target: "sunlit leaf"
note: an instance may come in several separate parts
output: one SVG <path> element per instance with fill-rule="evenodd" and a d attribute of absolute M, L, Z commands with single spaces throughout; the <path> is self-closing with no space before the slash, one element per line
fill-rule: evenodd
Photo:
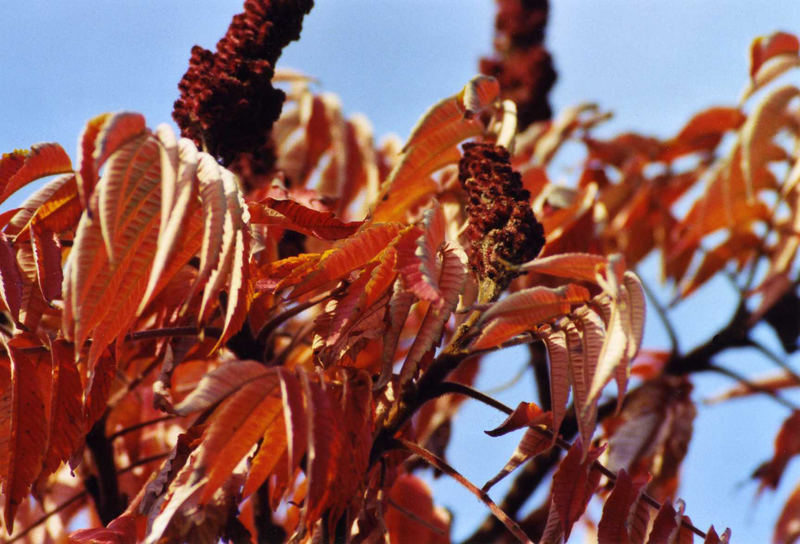
<path fill-rule="evenodd" d="M 137 113 L 121 112 L 114 114 L 110 113 L 102 114 L 88 122 L 79 138 L 77 186 L 83 209 L 89 208 L 89 200 L 94 190 L 100 168 L 112 153 L 128 141 L 143 134 L 146 129 L 144 117 Z"/>
<path fill-rule="evenodd" d="M 368 262 L 387 246 L 401 231 L 402 225 L 395 223 L 373 225 L 365 228 L 351 237 L 341 242 L 338 246 L 323 253 L 312 273 L 298 277 L 294 275 L 297 283 L 303 282 L 292 291 L 291 296 L 295 297 L 325 285 L 335 280 L 341 279 L 344 275 L 359 268 Z"/>
<path fill-rule="evenodd" d="M 766 36 L 760 36 L 752 41 L 750 55 L 750 73 L 751 79 L 755 78 L 762 65 L 778 55 L 790 55 L 797 56 L 800 49 L 800 42 L 796 36 L 785 32 L 778 31 Z"/>
<path fill-rule="evenodd" d="M 61 462 L 66 462 L 82 442 L 84 428 L 82 416 L 82 387 L 77 368 L 73 360 L 73 349 L 64 340 L 56 340 L 51 343 L 52 377 L 49 404 L 50 413 L 47 419 L 49 424 L 47 448 L 44 458 L 40 479 L 46 478 L 56 470 Z"/>
<path fill-rule="evenodd" d="M 11 315 L 15 320 L 19 319 L 19 314 L 22 301 L 22 295 L 23 281 L 17 266 L 14 249 L 4 234 L 0 232 L 0 298 L 3 304 L 9 311 Z"/>
<path fill-rule="evenodd" d="M 141 301 L 152 261 L 156 248 L 160 215 L 160 180 L 159 145 L 153 136 L 141 136 L 128 142 L 113 153 L 98 185 L 100 211 L 94 219 L 88 214 L 83 215 L 77 229 L 74 244 L 65 268 L 63 293 L 65 308 L 63 331 L 68 339 L 74 339 L 77 349 L 81 348 L 91 333 L 93 341 L 90 352 L 90 360 L 94 360 L 111 341 L 129 326 Z M 110 243 L 112 248 L 111 256 L 105 252 Z"/>
<path fill-rule="evenodd" d="M 492 105 L 499 94 L 499 85 L 495 79 L 485 76 L 478 76 L 469 82 L 459 94 L 441 101 L 425 113 L 412 131 L 399 162 L 384 183 L 371 219 L 376 222 L 392 221 L 405 219 L 405 213 L 421 200 L 431 195 L 438 187 L 430 179 L 431 174 L 446 165 L 457 162 L 461 156 L 456 144 L 481 133 L 485 129 L 477 114 Z"/>
<path fill-rule="evenodd" d="M 33 255 L 37 273 L 37 282 L 44 298 L 49 301 L 61 298 L 61 289 L 63 278 L 61 256 L 61 247 L 59 239 L 54 233 L 47 231 L 42 231 L 38 228 L 32 228 L 31 233 L 31 242 Z"/>
<path fill-rule="evenodd" d="M 496 346 L 520 333 L 532 330 L 549 319 L 568 313 L 573 305 L 589 299 L 589 292 L 584 288 L 570 283 L 571 285 L 554 289 L 540 286 L 518 291 L 494 304 L 481 316 L 481 322 L 485 324 L 480 335 L 473 344 L 473 349 L 484 349 Z"/>
<path fill-rule="evenodd" d="M 16 240 L 25 240 L 30 236 L 30 228 L 34 225 L 41 229 L 58 233 L 75 226 L 83 210 L 79 200 L 75 174 L 67 174 L 58 177 L 49 182 L 25 201 L 6 229 L 6 233 L 14 236 Z"/>
<path fill-rule="evenodd" d="M 562 329 L 557 329 L 542 335 L 544 340 L 548 355 L 550 382 L 550 391 L 553 415 L 553 428 L 555 435 L 559 432 L 566 410 L 570 387 L 569 374 L 569 358 L 566 332 Z M 554 443 L 555 439 L 550 442 Z"/>
<path fill-rule="evenodd" d="M 61 146 L 55 143 L 43 143 L 32 146 L 29 151 L 17 151 L 10 153 L 4 153 L 0 159 L 0 203 L 4 202 L 9 196 L 32 181 L 49 175 L 66 173 L 72 171 L 72 166 L 69 157 Z"/>
<path fill-rule="evenodd" d="M 552 424 L 552 415 L 547 412 L 543 412 L 536 403 L 520 402 L 517 407 L 499 426 L 491 430 L 485 431 L 486 434 L 493 437 L 499 436 L 523 427 L 541 424 L 546 424 L 548 420 Z"/>
<path fill-rule="evenodd" d="M 466 267 L 455 250 L 448 248 L 443 252 L 440 270 L 438 270 L 436 282 L 438 287 L 440 300 L 430 305 L 407 356 L 401 377 L 402 382 L 414 375 L 418 364 L 426 352 L 438 343 L 445 323 L 455 309 L 458 302 L 458 298 L 462 291 L 467 274 Z"/>
<path fill-rule="evenodd" d="M 243 385 L 219 407 L 205 433 L 199 452 L 197 469 L 207 475 L 207 480 L 200 498 L 200 503 L 205 503 L 230 475 L 233 470 L 243 457 L 252 449 L 256 442 L 270 426 L 283 424 L 283 406 L 277 374 L 272 372 Z"/>
<path fill-rule="evenodd" d="M 519 269 L 529 272 L 533 272 L 571 279 L 594 282 L 599 269 L 605 265 L 607 261 L 605 257 L 598 255 L 582 253 L 563 253 L 555 255 L 536 259 L 522 265 Z"/>
<path fill-rule="evenodd" d="M 792 100 L 800 95 L 800 89 L 792 85 L 787 85 L 776 89 L 763 98 L 757 105 L 754 111 L 750 114 L 741 131 L 742 143 L 742 172 L 748 188 L 748 196 L 752 198 L 754 183 L 754 178 L 761 175 L 761 171 L 765 168 L 770 159 L 771 154 L 768 148 L 773 145 L 772 139 L 788 122 L 786 107 Z"/>
<path fill-rule="evenodd" d="M 277 200 L 273 198 L 268 198 L 262 202 L 249 202 L 248 206 L 251 218 L 251 223 L 277 226 L 326 240 L 336 240 L 348 237 L 357 231 L 363 222 L 344 222 L 338 219 L 332 212 L 320 211 L 306 207 L 291 200 Z"/>

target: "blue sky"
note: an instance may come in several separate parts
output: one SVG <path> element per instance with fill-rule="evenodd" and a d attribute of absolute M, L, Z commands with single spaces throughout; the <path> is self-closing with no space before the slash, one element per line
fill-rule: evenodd
<path fill-rule="evenodd" d="M 46 2 L 41 0 L 0 4 L 0 51 L 0 152 L 42 141 L 59 141 L 74 158 L 77 137 L 87 120 L 101 112 L 125 109 L 143 112 L 151 127 L 168 120 L 193 43 L 212 48 L 242 4 L 240 0 L 137 0 Z M 630 129 L 663 136 L 674 134 L 693 113 L 711 105 L 735 103 L 747 78 L 747 51 L 753 37 L 780 29 L 800 33 L 800 9 L 792 1 L 700 0 L 648 2 L 629 0 L 557 0 L 553 5 L 547 40 L 560 77 L 551 97 L 556 111 L 582 101 L 592 101 L 615 112 L 615 118 L 602 132 L 608 135 Z M 307 20 L 302 40 L 289 47 L 278 65 L 296 68 L 320 78 L 320 89 L 340 95 L 346 113 L 364 112 L 372 121 L 377 135 L 393 132 L 404 138 L 420 114 L 438 100 L 455 92 L 476 72 L 478 56 L 490 52 L 494 6 L 490 0 L 405 0 L 397 2 L 339 0 L 319 3 Z M 683 475 L 682 493 L 690 516 L 700 526 L 732 526 L 736 542 L 767 542 L 780 505 L 800 477 L 797 466 L 791 465 L 778 492 L 753 501 L 754 484 L 740 485 L 760 462 L 771 456 L 772 439 L 787 411 L 757 399 L 702 409 Z M 518 436 L 503 441 L 485 438 L 481 430 L 494 427 L 502 417 L 470 403 L 458 421 L 450 461 L 480 485 L 503 465 Z M 702 339 L 704 332 L 727 321 L 725 286 L 716 285 L 699 293 L 674 315 L 685 348 Z M 441 502 L 456 511 L 456 537 L 467 535 L 486 513 L 482 505 L 451 481 L 437 481 Z M 513 354 L 491 360 L 481 384 L 501 383 L 515 373 L 522 360 Z M 748 374 L 767 369 L 756 357 L 745 354 L 724 359 L 730 366 Z M 697 399 L 728 385 L 727 380 L 699 377 Z M 503 397 L 508 404 L 530 399 L 531 384 L 524 383 Z M 665 339 L 654 319 L 649 320 L 645 344 L 664 345 Z M 550 172 L 557 179 L 571 176 L 569 168 Z"/>

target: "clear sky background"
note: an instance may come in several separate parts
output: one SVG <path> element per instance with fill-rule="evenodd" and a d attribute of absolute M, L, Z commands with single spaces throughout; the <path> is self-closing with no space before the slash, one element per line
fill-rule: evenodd
<path fill-rule="evenodd" d="M 186 69 L 191 46 L 196 43 L 212 49 L 242 5 L 240 0 L 127 0 L 51 2 L 0 2 L 0 152 L 42 141 L 59 141 L 74 158 L 77 138 L 86 120 L 102 112 L 126 109 L 144 112 L 151 127 L 170 120 L 179 80 Z M 747 79 L 747 49 L 753 37 L 780 29 L 800 34 L 800 6 L 795 1 L 699 0 L 644 2 L 633 0 L 553 0 L 547 42 L 558 72 L 558 82 L 551 96 L 555 112 L 579 102 L 592 101 L 615 112 L 615 119 L 600 132 L 609 135 L 630 129 L 665 137 L 674 134 L 694 112 L 713 105 L 735 103 Z M 392 132 L 404 138 L 421 113 L 441 98 L 455 93 L 477 70 L 478 57 L 490 52 L 495 8 L 491 0 L 320 1 L 307 19 L 301 42 L 290 45 L 278 65 L 301 70 L 320 79 L 320 89 L 340 95 L 346 113 L 362 112 L 372 120 L 377 136 Z M 735 542 L 767 542 L 783 501 L 800 478 L 798 463 L 791 464 L 777 493 L 768 493 L 754 501 L 755 484 L 747 482 L 751 470 L 771 455 L 773 437 L 788 411 L 758 398 L 712 407 L 701 406 L 684 472 L 681 493 L 697 526 L 733 527 Z M 502 467 L 519 436 L 488 440 L 481 431 L 496 426 L 502 417 L 470 402 L 459 418 L 450 451 L 450 462 L 480 485 Z M 725 286 L 715 283 L 672 314 L 685 350 L 727 321 L 731 310 Z M 439 502 L 455 510 L 455 538 L 466 537 L 487 513 L 483 506 L 444 477 L 435 483 Z M 515 352 L 488 361 L 480 386 L 501 383 L 517 372 L 524 359 Z M 749 375 L 770 369 L 752 353 L 723 359 L 730 367 Z M 699 401 L 731 384 L 716 377 L 698 377 L 695 396 Z M 667 345 L 655 317 L 648 321 L 645 344 L 650 347 Z M 529 380 L 501 396 L 509 404 L 532 399 Z M 575 173 L 565 166 L 550 173 L 554 179 L 568 179 Z M 765 342 L 777 345 L 769 330 L 758 331 Z M 505 489 L 499 484 L 495 498 Z"/>

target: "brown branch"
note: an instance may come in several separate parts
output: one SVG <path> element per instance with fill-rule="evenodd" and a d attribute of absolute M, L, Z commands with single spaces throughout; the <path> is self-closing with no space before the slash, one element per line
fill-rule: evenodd
<path fill-rule="evenodd" d="M 10 544 L 22 539 L 37 527 L 48 520 L 52 516 L 62 511 L 77 501 L 86 497 L 88 492 L 85 490 L 74 495 L 48 512 L 45 513 L 19 533 L 15 534 L 6 544 Z"/>
<path fill-rule="evenodd" d="M 110 440 L 105 435 L 106 416 L 104 414 L 92 427 L 86 437 L 86 444 L 92 455 L 97 473 L 86 479 L 85 484 L 87 490 L 94 500 L 97 512 L 103 524 L 107 525 L 124 511 L 124 500 L 119 491 L 116 469 L 114 459 L 113 447 Z"/>
<path fill-rule="evenodd" d="M 750 345 L 748 337 L 750 327 L 749 323 L 750 315 L 744 304 L 742 302 L 727 325 L 705 343 L 685 354 L 674 354 L 665 366 L 664 373 L 672 375 L 682 375 L 713 370 L 711 362 L 712 358 L 725 350 L 738 347 L 745 347 Z"/>
<path fill-rule="evenodd" d="M 86 497 L 90 493 L 86 489 L 77 493 L 62 503 L 42 515 L 22 531 L 6 542 L 10 544 L 23 538 L 37 527 L 48 520 L 52 516 L 62 511 L 77 501 Z M 166 458 L 170 453 L 163 453 L 143 458 L 120 470 L 117 475 L 123 474 L 130 471 L 139 466 L 160 459 Z"/>
<path fill-rule="evenodd" d="M 451 393 L 462 394 L 479 401 L 508 415 L 513 414 L 513 409 L 505 404 L 482 393 L 466 385 L 452 382 L 445 382 L 440 385 L 439 391 L 443 394 Z M 489 525 L 485 522 L 466 542 L 476 543 L 490 541 L 492 536 L 496 536 L 494 524 Z M 510 516 L 514 516 L 531 493 L 525 493 L 524 500 L 520 501 L 516 499 L 512 502 L 507 495 L 500 507 Z M 608 478 L 611 484 L 615 486 L 617 479 L 617 474 L 598 461 L 593 461 L 592 468 Z M 530 489 L 531 491 L 536 488 L 547 471 L 536 470 L 530 474 L 533 481 L 524 483 L 536 483 L 532 487 L 524 486 L 511 490 L 515 492 Z M 659 510 L 663 505 L 646 493 L 642 493 L 641 499 L 654 509 Z M 537 426 L 531 426 L 534 431 L 550 439 L 554 437 L 554 431 Z M 702 538 L 706 537 L 705 533 L 687 521 L 681 520 L 684 526 Z M 556 445 L 563 450 L 567 450 L 572 446 L 569 442 L 556 435 L 555 440 Z M 553 464 L 559 459 L 558 450 L 551 449 L 548 457 L 554 457 Z M 608 408 L 603 410 L 603 416 L 608 415 Z M 484 533 L 484 525 L 487 531 L 491 531 L 491 534 Z M 504 503 L 510 510 L 503 508 Z M 536 461 L 539 457 L 534 457 L 532 461 Z M 528 465 L 534 464 L 530 461 Z M 538 482 L 534 479 L 538 477 Z"/>
<path fill-rule="evenodd" d="M 167 415 L 141 422 L 122 429 L 113 433 L 106 438 L 110 441 L 112 441 L 119 437 L 147 426 L 170 420 L 178 417 L 174 415 Z"/>
<path fill-rule="evenodd" d="M 150 339 L 179 336 L 196 336 L 200 334 L 217 338 L 221 336 L 222 330 L 217 327 L 206 327 L 185 326 L 181 327 L 170 327 L 144 330 L 131 332 L 124 337 L 124 341 L 134 341 Z"/>

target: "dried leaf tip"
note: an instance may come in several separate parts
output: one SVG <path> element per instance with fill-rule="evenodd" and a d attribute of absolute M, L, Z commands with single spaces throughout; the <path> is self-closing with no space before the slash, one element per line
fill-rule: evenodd
<path fill-rule="evenodd" d="M 469 222 L 466 234 L 471 246 L 469 252 L 470 264 L 478 275 L 488 297 L 494 297 L 489 292 L 499 293 L 520 273 L 509 266 L 523 263 L 531 260 L 537 256 L 545 242 L 543 228 L 534 215 L 530 205 L 530 193 L 522 187 L 520 174 L 511 169 L 508 151 L 502 147 L 490 144 L 468 143 L 463 146 L 464 153 L 459 165 L 459 181 L 467 193 L 467 211 Z"/>

